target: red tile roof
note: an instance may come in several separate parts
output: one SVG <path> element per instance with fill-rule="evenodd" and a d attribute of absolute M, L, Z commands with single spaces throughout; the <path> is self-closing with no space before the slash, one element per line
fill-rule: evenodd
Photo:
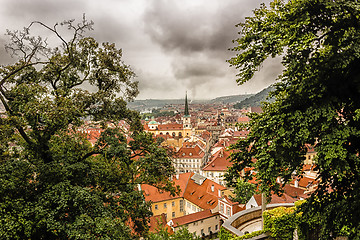
<path fill-rule="evenodd" d="M 211 210 L 205 210 L 203 211 L 202 211 L 190 214 L 176 218 L 172 219 L 173 223 L 174 223 L 173 227 L 183 226 L 183 225 L 198 221 L 208 218 L 218 215 L 220 214 L 218 213 L 212 213 Z"/>
<path fill-rule="evenodd" d="M 205 154 L 198 145 L 196 145 L 192 147 L 187 147 L 183 145 L 183 147 L 181 147 L 175 155 L 176 158 L 202 158 L 204 155 Z"/>
<path fill-rule="evenodd" d="M 185 192 L 186 187 L 191 175 L 191 173 L 186 173 L 182 174 L 178 174 L 179 178 L 175 177 L 173 178 L 173 182 L 180 187 L 180 194 L 176 196 L 172 196 L 169 192 L 160 191 L 155 187 L 145 184 L 141 184 L 141 188 L 144 192 L 144 196 L 146 201 L 159 202 L 172 199 L 175 199 L 183 196 L 184 190 Z"/>
<path fill-rule="evenodd" d="M 204 179 L 206 180 L 200 185 L 194 182 L 194 180 L 190 179 L 184 194 L 184 198 L 201 208 L 204 209 L 212 209 L 216 207 L 218 203 L 219 195 L 219 190 L 221 191 L 226 190 L 226 188 L 208 179 Z M 193 177 L 195 173 L 191 173 L 191 177 Z M 212 191 L 212 185 L 213 186 L 213 190 L 215 191 Z"/>
<path fill-rule="evenodd" d="M 298 182 L 298 186 L 302 188 L 307 188 L 312 185 L 317 185 L 318 183 L 319 182 L 315 180 L 315 179 L 307 177 L 301 176 L 303 177 L 297 178 Z M 295 185 L 295 179 L 293 179 L 290 183 L 291 185 Z"/>
<path fill-rule="evenodd" d="M 159 202 L 163 201 L 177 198 L 182 197 L 203 209 L 211 209 L 215 208 L 218 204 L 219 194 L 219 190 L 221 191 L 226 190 L 226 188 L 208 179 L 197 174 L 193 173 L 187 173 L 179 174 L 179 180 L 175 176 L 173 179 L 175 185 L 179 185 L 181 191 L 179 195 L 175 196 L 171 196 L 169 192 L 163 192 L 152 186 L 145 184 L 141 185 L 144 195 L 146 201 Z M 194 178 L 198 177 L 203 180 L 201 184 L 195 182 Z"/>
<path fill-rule="evenodd" d="M 170 124 L 164 124 L 158 125 L 158 130 L 164 131 L 169 130 L 181 130 L 183 129 L 183 125 L 182 124 L 172 123 Z"/>
<path fill-rule="evenodd" d="M 226 171 L 232 164 L 230 161 L 230 156 L 231 152 L 226 150 L 225 148 L 222 148 L 213 155 L 210 161 L 203 169 L 203 171 Z"/>
<path fill-rule="evenodd" d="M 273 194 L 271 195 L 271 199 L 270 203 L 266 203 L 268 204 L 285 203 L 293 203 L 300 199 L 296 198 L 294 198 L 285 193 L 284 193 L 280 196 Z M 262 205 L 262 195 L 260 194 L 255 194 L 254 197 L 259 207 L 260 206 Z"/>
<path fill-rule="evenodd" d="M 297 199 L 302 198 L 304 199 L 309 197 L 309 195 L 305 194 L 305 190 L 298 188 L 295 187 L 288 184 L 286 184 L 283 189 L 286 194 L 292 197 Z"/>
<path fill-rule="evenodd" d="M 158 232 L 159 229 L 165 229 L 168 233 L 172 234 L 174 233 L 172 229 L 169 225 L 167 225 L 165 214 L 160 214 L 162 215 L 158 215 L 150 217 L 149 228 L 149 232 L 154 233 Z"/>

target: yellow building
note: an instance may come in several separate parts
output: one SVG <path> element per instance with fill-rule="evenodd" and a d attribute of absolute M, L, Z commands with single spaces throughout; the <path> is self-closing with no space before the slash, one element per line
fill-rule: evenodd
<path fill-rule="evenodd" d="M 153 133 L 154 136 L 159 137 L 163 137 L 167 144 L 167 145 L 177 147 L 181 147 L 183 142 L 183 137 L 189 137 L 193 135 L 192 130 L 191 118 L 188 107 L 187 96 L 185 98 L 185 108 L 184 115 L 182 118 L 183 123 L 177 123 L 161 124 L 154 120 L 154 118 L 144 126 L 145 131 Z"/>
<path fill-rule="evenodd" d="M 141 189 L 143 192 L 146 201 L 151 201 L 151 209 L 154 215 L 160 215 L 164 213 L 166 217 L 167 221 L 185 215 L 185 202 L 183 196 L 183 192 L 187 183 L 188 179 L 188 175 L 176 175 L 173 180 L 175 185 L 179 185 L 182 192 L 175 196 L 171 196 L 170 192 L 166 192 L 159 190 L 155 187 L 145 184 L 141 185 Z"/>

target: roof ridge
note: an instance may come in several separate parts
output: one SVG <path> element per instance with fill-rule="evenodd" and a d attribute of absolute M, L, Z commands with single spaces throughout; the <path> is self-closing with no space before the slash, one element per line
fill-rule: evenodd
<path fill-rule="evenodd" d="M 188 186 L 189 181 L 191 178 L 191 176 L 192 172 L 190 172 L 188 180 L 184 189 L 184 193 L 183 191 L 181 198 L 182 196 L 184 199 L 184 195 Z"/>

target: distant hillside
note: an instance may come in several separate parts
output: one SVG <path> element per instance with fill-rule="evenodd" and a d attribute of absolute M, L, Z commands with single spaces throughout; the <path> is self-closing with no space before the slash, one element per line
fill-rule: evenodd
<path fill-rule="evenodd" d="M 216 98 L 209 101 L 208 103 L 215 104 L 229 104 L 238 103 L 254 95 L 255 94 L 247 94 L 245 95 L 239 95 L 225 96 Z"/>
<path fill-rule="evenodd" d="M 146 110 L 150 110 L 154 108 L 161 108 L 165 106 L 165 105 L 174 104 L 184 104 L 185 99 L 147 99 L 145 100 L 134 100 L 133 102 L 129 102 L 128 105 L 129 108 L 135 110 L 142 111 Z M 234 104 L 242 101 L 252 96 L 254 94 L 247 94 L 245 95 L 236 95 L 219 97 L 214 99 L 208 100 L 194 100 L 190 101 L 190 103 L 195 104 Z"/>
<path fill-rule="evenodd" d="M 266 99 L 270 91 L 274 90 L 275 89 L 271 86 L 269 86 L 269 87 L 250 97 L 249 97 L 242 101 L 234 105 L 234 108 L 242 109 L 243 108 L 252 106 L 251 107 L 261 106 L 261 102 L 268 101 Z"/>

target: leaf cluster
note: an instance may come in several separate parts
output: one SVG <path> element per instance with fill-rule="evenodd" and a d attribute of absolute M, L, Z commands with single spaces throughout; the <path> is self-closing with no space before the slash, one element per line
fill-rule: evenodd
<path fill-rule="evenodd" d="M 22 31 L 8 31 L 11 41 L 7 46 L 8 51 L 19 60 L 14 65 L 0 66 L 0 100 L 6 110 L 0 119 L 0 235 L 2 239 L 130 239 L 146 235 L 148 228 L 148 220 L 151 215 L 149 203 L 145 202 L 143 195 L 138 186 L 145 183 L 175 193 L 176 189 L 169 180 L 174 171 L 168 153 L 157 145 L 151 136 L 143 131 L 138 112 L 127 109 L 125 100 L 133 99 L 138 93 L 137 82 L 133 80 L 136 74 L 122 60 L 122 51 L 109 43 L 99 44 L 93 38 L 84 36 L 85 31 L 91 29 L 93 24 L 84 18 L 82 22 L 66 21 L 51 27 L 39 22 L 34 22 Z M 32 37 L 30 33 L 35 26 L 49 31 L 61 43 L 55 47 L 51 47 L 42 37 Z M 100 128 L 101 133 L 95 145 L 90 144 L 84 126 L 89 120 Z M 60 33 L 63 26 L 69 30 L 71 36 L 68 41 Z"/>
<path fill-rule="evenodd" d="M 321 213 L 321 239 L 328 239 L 338 235 L 344 225 L 350 230 L 352 238 L 360 236 L 359 207 L 360 162 L 359 158 L 360 142 L 360 125 L 358 114 L 360 107 L 360 74 L 359 69 L 360 57 L 359 53 L 360 47 L 359 2 L 354 0 L 341 0 L 337 1 L 325 0 L 307 0 L 281 1 L 275 0 L 268 7 L 264 4 L 254 11 L 254 16 L 246 18 L 244 23 L 239 24 L 241 36 L 234 41 L 237 45 L 232 50 L 238 53 L 228 62 L 239 70 L 237 83 L 242 84 L 250 79 L 268 57 L 281 57 L 284 68 L 270 96 L 274 98 L 274 102 L 263 104 L 263 114 L 252 114 L 250 125 L 251 132 L 246 140 L 240 141 L 232 147 L 235 151 L 232 157 L 234 164 L 230 170 L 227 179 L 230 183 L 235 182 L 241 170 L 247 167 L 254 167 L 260 190 L 268 193 L 281 191 L 283 185 L 296 176 L 300 177 L 308 144 L 314 146 L 317 153 L 314 164 L 318 174 L 319 186 L 306 203 L 307 209 L 304 214 Z M 282 179 L 280 184 L 275 180 Z M 249 173 L 246 177 L 252 178 Z"/>

